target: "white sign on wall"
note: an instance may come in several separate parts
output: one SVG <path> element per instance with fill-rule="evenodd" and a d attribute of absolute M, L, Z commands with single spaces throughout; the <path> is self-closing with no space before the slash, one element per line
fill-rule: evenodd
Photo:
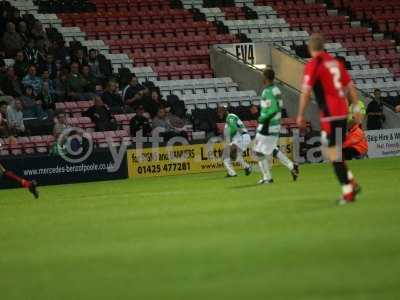
<path fill-rule="evenodd" d="M 365 132 L 368 143 L 368 156 L 371 158 L 377 157 L 381 157 L 400 156 L 400 128 L 393 129 L 375 130 Z"/>
<path fill-rule="evenodd" d="M 253 43 L 241 43 L 239 44 L 233 44 L 233 52 L 236 56 L 237 57 L 247 63 L 250 64 L 254 65 L 255 63 L 255 44 Z"/>

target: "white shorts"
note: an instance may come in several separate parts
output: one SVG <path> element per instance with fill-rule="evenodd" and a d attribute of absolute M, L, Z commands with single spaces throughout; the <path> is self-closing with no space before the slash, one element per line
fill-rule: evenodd
<path fill-rule="evenodd" d="M 236 134 L 233 138 L 231 144 L 237 146 L 243 152 L 246 150 L 251 142 L 251 138 L 249 134 L 247 133 L 243 134 Z"/>
<path fill-rule="evenodd" d="M 275 136 L 269 135 L 268 136 L 257 133 L 255 139 L 255 144 L 254 149 L 253 147 L 254 152 L 260 153 L 266 155 L 271 155 L 274 149 L 278 147 L 279 136 Z"/>

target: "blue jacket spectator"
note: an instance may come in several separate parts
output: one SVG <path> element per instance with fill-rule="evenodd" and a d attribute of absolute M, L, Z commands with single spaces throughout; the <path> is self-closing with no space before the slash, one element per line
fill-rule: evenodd
<path fill-rule="evenodd" d="M 36 66 L 35 65 L 31 65 L 28 69 L 28 74 L 23 78 L 22 83 L 25 86 L 31 86 L 33 89 L 35 95 L 38 95 L 42 89 L 42 80 L 37 74 Z"/>

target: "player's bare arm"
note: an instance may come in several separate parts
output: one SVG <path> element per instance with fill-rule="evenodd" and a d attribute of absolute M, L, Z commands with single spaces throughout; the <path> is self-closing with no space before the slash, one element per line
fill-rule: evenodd
<path fill-rule="evenodd" d="M 296 123 L 297 121 L 297 125 L 301 128 L 305 128 L 306 124 L 304 117 L 305 111 L 310 101 L 311 97 L 311 90 L 309 89 L 304 89 L 300 96 L 299 104 L 299 108 Z"/>

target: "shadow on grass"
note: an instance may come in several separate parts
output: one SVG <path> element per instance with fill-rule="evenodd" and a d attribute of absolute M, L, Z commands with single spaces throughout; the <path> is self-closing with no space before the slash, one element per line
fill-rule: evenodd
<path fill-rule="evenodd" d="M 235 186 L 228 187 L 231 189 L 231 188 L 236 189 L 245 189 L 258 187 L 263 186 L 255 183 L 252 184 L 248 184 Z"/>

